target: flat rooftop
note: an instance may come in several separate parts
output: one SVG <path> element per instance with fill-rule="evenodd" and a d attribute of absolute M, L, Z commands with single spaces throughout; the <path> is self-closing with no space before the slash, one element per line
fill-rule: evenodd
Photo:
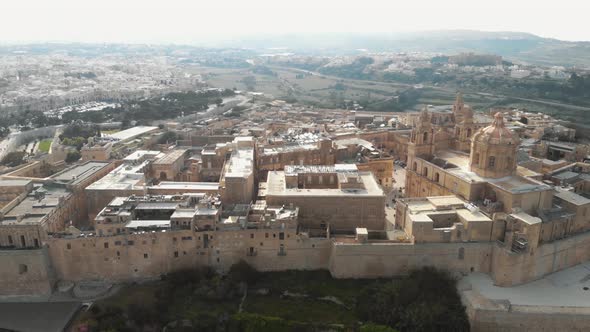
<path fill-rule="evenodd" d="M 349 138 L 347 139 L 339 139 L 335 141 L 335 143 L 339 148 L 343 148 L 348 146 L 353 145 L 361 146 L 370 150 L 375 150 L 375 149 L 372 143 L 366 140 L 359 138 Z"/>
<path fill-rule="evenodd" d="M 550 186 L 540 182 L 531 179 L 516 175 L 513 175 L 497 179 L 482 177 L 471 171 L 469 164 L 469 155 L 461 152 L 449 150 L 444 150 L 446 151 L 437 152 L 436 157 L 444 160 L 456 166 L 457 167 L 445 169 L 449 173 L 470 182 L 474 182 L 478 183 L 485 182 L 489 183 L 501 189 L 515 194 L 529 192 L 551 190 Z"/>
<path fill-rule="evenodd" d="M 590 204 L 590 199 L 589 199 L 574 192 L 570 191 L 561 190 L 557 190 L 557 191 L 554 196 L 575 205 L 583 205 Z"/>
<path fill-rule="evenodd" d="M 434 222 L 428 215 L 447 214 L 451 213 L 456 214 L 464 220 L 468 222 L 483 221 L 491 221 L 491 219 L 476 209 L 470 210 L 465 206 L 465 202 L 455 196 L 437 196 L 432 197 L 409 199 L 404 200 L 408 207 L 410 217 L 413 222 Z"/>
<path fill-rule="evenodd" d="M 118 167 L 97 181 L 87 187 L 86 190 L 127 190 L 134 189 L 138 186 L 143 186 L 145 183 L 145 176 L 143 172 L 144 167 L 148 165 L 150 161 L 145 161 L 140 164 L 136 165 L 123 164 Z"/>
<path fill-rule="evenodd" d="M 590 308 L 590 290 L 584 290 L 584 287 L 590 287 L 590 262 L 586 262 L 564 270 L 548 275 L 541 279 L 521 285 L 510 287 L 502 287 L 494 286 L 493 281 L 487 274 L 479 273 L 471 273 L 459 282 L 464 285 L 470 284 L 474 290 L 478 292 L 484 297 L 491 300 L 507 300 L 513 305 L 548 307 L 577 307 Z"/>
<path fill-rule="evenodd" d="M 233 151 L 225 169 L 225 178 L 232 177 L 246 177 L 250 176 L 253 172 L 254 164 L 254 150 L 251 148 L 240 148 Z"/>
<path fill-rule="evenodd" d="M 150 189 L 178 190 L 190 190 L 197 191 L 201 190 L 204 191 L 217 191 L 219 188 L 219 184 L 216 182 L 178 182 L 164 181 L 156 185 L 148 187 Z"/>
<path fill-rule="evenodd" d="M 286 188 L 284 171 L 272 171 L 268 173 L 267 184 L 267 196 L 341 196 L 346 197 L 350 196 L 379 197 L 383 197 L 384 194 L 371 172 L 357 172 L 360 179 L 364 185 L 364 189 L 345 189 L 337 188 L 333 189 L 329 188 L 313 189 Z"/>
<path fill-rule="evenodd" d="M 175 162 L 185 154 L 187 150 L 183 149 L 179 150 L 174 150 L 157 159 L 152 163 L 155 165 L 169 165 L 174 163 Z"/>
<path fill-rule="evenodd" d="M 60 198 L 66 197 L 70 194 L 65 187 L 54 185 L 46 185 L 36 190 L 40 192 L 44 192 L 44 198 L 39 199 L 30 194 L 22 201 L 7 212 L 4 216 L 0 224 L 5 225 L 10 224 L 23 225 L 39 223 L 46 215 L 52 212 L 57 208 Z M 18 220 L 19 216 L 23 216 L 22 220 Z"/>
<path fill-rule="evenodd" d="M 497 179 L 486 179 L 489 183 L 498 187 L 504 190 L 515 194 L 522 193 L 538 191 L 543 191 L 552 190 L 551 186 L 531 179 L 515 175 Z"/>
<path fill-rule="evenodd" d="M 0 179 L 0 187 L 19 187 L 28 185 L 31 181 L 32 180 L 22 179 Z"/>
<path fill-rule="evenodd" d="M 108 162 L 89 161 L 83 164 L 72 166 L 53 175 L 50 178 L 63 183 L 73 184 L 74 185 L 83 182 L 87 179 L 106 167 L 111 163 Z"/>
<path fill-rule="evenodd" d="M 301 173 L 305 174 L 312 173 L 357 173 L 359 168 L 354 164 L 337 164 L 333 165 L 286 165 L 284 172 L 286 176 L 299 174 Z"/>
<path fill-rule="evenodd" d="M 160 128 L 157 127 L 149 126 L 138 126 L 123 130 L 108 136 L 121 141 L 126 141 L 145 134 L 156 131 Z"/>
<path fill-rule="evenodd" d="M 128 155 L 124 158 L 123 157 L 123 161 L 128 162 L 138 161 L 144 159 L 148 159 L 157 158 L 165 155 L 161 152 L 156 150 L 138 150 Z"/>

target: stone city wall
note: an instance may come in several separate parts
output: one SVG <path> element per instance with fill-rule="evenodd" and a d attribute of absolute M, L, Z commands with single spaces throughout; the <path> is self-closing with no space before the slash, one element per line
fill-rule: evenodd
<path fill-rule="evenodd" d="M 466 307 L 466 311 L 470 321 L 471 331 L 476 332 L 505 332 L 520 331 L 525 332 L 582 331 L 586 331 L 590 325 L 590 308 L 584 307 L 558 307 L 513 305 L 508 301 L 492 301 L 480 295 L 477 291 L 471 290 L 462 290 L 461 295 L 463 303 Z"/>
<path fill-rule="evenodd" d="M 494 246 L 493 250 L 492 265 L 492 276 L 496 285 L 506 287 L 520 284 L 532 281 L 554 272 L 568 268 L 586 261 L 590 260 L 590 231 L 582 234 L 574 236 L 564 239 L 541 245 L 529 252 L 517 254 L 509 251 L 499 245 Z"/>
<path fill-rule="evenodd" d="M 492 256 L 492 243 L 451 243 L 421 244 L 387 243 L 352 244 L 348 243 L 334 243 L 329 265 L 330 271 L 335 278 L 370 278 L 387 277 L 406 274 L 412 269 L 431 266 L 456 272 L 478 272 L 489 273 Z"/>
<path fill-rule="evenodd" d="M 15 250 L 0 250 L 0 296 L 45 296 L 50 295 L 55 281 L 51 268 L 51 264 L 45 248 L 41 249 Z"/>

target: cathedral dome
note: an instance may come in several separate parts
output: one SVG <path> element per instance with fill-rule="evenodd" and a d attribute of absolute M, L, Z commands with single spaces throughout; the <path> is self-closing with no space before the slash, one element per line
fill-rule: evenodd
<path fill-rule="evenodd" d="M 477 131 L 473 138 L 475 142 L 487 143 L 487 144 L 510 145 L 518 145 L 519 141 L 518 135 L 511 130 L 505 127 L 503 115 L 499 112 L 494 116 L 494 120 L 491 125 L 481 129 Z"/>

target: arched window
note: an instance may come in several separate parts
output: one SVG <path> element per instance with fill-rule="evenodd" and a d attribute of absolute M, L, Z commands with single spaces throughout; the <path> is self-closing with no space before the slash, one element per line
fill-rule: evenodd
<path fill-rule="evenodd" d="M 467 137 L 470 137 L 472 132 L 471 128 L 468 128 L 467 131 Z"/>
<path fill-rule="evenodd" d="M 162 180 L 166 180 L 167 178 L 166 172 L 162 172 L 164 171 L 160 172 L 160 179 Z"/>
<path fill-rule="evenodd" d="M 428 176 L 428 169 L 429 168 L 425 167 L 423 169 L 423 174 L 425 177 Z"/>
<path fill-rule="evenodd" d="M 488 165 L 490 168 L 494 168 L 495 166 L 495 162 L 496 160 L 494 156 L 490 156 L 489 158 Z"/>
<path fill-rule="evenodd" d="M 428 132 L 424 132 L 423 135 L 423 143 L 427 143 L 428 141 Z"/>
<path fill-rule="evenodd" d="M 412 168 L 413 171 L 417 171 L 417 164 L 418 163 L 414 162 Z"/>
<path fill-rule="evenodd" d="M 434 180 L 435 182 L 439 182 L 440 176 L 438 172 L 436 172 L 434 176 Z"/>
<path fill-rule="evenodd" d="M 479 160 L 480 156 L 479 153 L 475 153 L 473 158 L 472 163 L 474 165 L 479 165 Z"/>
<path fill-rule="evenodd" d="M 463 247 L 461 247 L 460 249 L 459 247 L 458 254 L 458 258 L 459 260 L 463 260 L 464 259 L 464 255 L 465 251 Z"/>

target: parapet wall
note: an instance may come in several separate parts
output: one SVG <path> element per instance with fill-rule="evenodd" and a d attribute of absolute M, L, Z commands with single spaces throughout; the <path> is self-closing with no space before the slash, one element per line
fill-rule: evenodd
<path fill-rule="evenodd" d="M 581 263 L 590 260 L 590 231 L 585 233 L 564 239 L 541 245 L 532 251 L 518 254 L 509 251 L 499 245 L 495 245 L 493 250 L 492 271 L 492 277 L 496 285 L 506 287 L 520 284 L 532 281 L 541 278 L 545 275 L 565 269 Z"/>
<path fill-rule="evenodd" d="M 466 306 L 466 310 L 471 326 L 471 331 L 475 332 L 520 331 L 524 332 L 553 331 L 586 331 L 590 325 L 590 308 L 584 307 L 558 307 L 513 305 L 506 301 L 492 301 L 480 295 L 477 291 L 471 290 L 465 290 L 461 292 L 462 302 Z"/>
<path fill-rule="evenodd" d="M 0 250 L 0 296 L 46 296 L 50 295 L 55 281 L 51 268 L 50 262 L 46 249 L 33 249 L 31 250 Z"/>

